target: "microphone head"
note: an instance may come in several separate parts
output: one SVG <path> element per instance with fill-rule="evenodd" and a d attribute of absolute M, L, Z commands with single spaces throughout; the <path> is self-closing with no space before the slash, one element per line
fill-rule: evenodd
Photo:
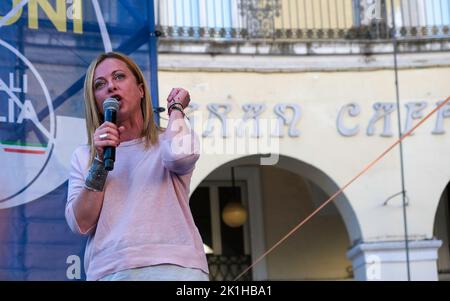
<path fill-rule="evenodd" d="M 108 110 L 112 110 L 117 111 L 119 110 L 119 101 L 117 99 L 113 98 L 107 98 L 103 103 L 103 109 L 104 111 Z"/>

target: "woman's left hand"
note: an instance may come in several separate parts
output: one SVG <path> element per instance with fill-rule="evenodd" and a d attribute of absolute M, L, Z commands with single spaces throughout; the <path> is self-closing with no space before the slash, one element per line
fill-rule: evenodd
<path fill-rule="evenodd" d="M 180 103 L 183 109 L 187 107 L 189 104 L 190 100 L 190 96 L 188 91 L 182 88 L 173 88 L 169 95 L 167 99 L 167 108 L 169 108 L 174 102 Z"/>

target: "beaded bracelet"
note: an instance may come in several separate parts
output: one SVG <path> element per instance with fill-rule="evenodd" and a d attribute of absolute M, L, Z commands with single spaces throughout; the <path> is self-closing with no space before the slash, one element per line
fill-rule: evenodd
<path fill-rule="evenodd" d="M 175 102 L 171 104 L 168 108 L 168 111 L 169 117 L 173 108 L 174 107 L 178 105 L 182 107 L 180 108 L 183 109 L 183 108 L 182 104 L 178 102 Z"/>
<path fill-rule="evenodd" d="M 182 108 L 181 108 L 177 106 L 172 106 L 171 109 L 171 111 L 175 109 L 176 110 L 180 111 L 183 115 L 184 117 L 185 115 L 185 114 Z M 170 117 L 170 114 L 169 115 Z"/>

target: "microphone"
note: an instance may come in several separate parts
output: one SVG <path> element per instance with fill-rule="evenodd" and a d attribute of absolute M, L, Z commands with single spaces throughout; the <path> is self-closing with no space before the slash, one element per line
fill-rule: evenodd
<path fill-rule="evenodd" d="M 117 112 L 119 108 L 119 103 L 117 99 L 113 98 L 107 98 L 103 103 L 104 117 L 104 121 L 112 122 L 112 123 L 116 124 L 117 116 Z M 109 171 L 113 170 L 114 166 L 115 158 L 115 147 L 110 146 L 106 146 L 104 149 L 103 159 L 104 165 L 106 170 Z"/>

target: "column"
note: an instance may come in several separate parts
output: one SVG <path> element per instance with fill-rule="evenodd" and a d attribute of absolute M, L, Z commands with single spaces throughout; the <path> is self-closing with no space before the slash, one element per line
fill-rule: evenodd
<path fill-rule="evenodd" d="M 355 280 L 390 281 L 408 281 L 405 246 L 405 241 L 379 241 L 381 242 L 360 243 L 352 248 L 347 252 L 347 256 L 352 262 Z M 438 249 L 442 244 L 442 240 L 427 240 L 409 241 L 409 248 L 410 274 L 412 281 L 438 281 L 438 271 L 437 267 Z"/>

